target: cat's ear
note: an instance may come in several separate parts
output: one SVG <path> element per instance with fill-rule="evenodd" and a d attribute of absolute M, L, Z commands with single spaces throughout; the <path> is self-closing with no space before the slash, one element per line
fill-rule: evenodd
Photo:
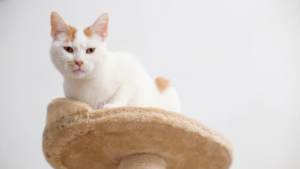
<path fill-rule="evenodd" d="M 67 25 L 59 14 L 55 12 L 52 12 L 51 15 L 51 27 L 52 27 L 51 31 L 51 35 L 54 39 L 56 38 L 58 34 L 65 32 L 66 33 L 69 29 L 68 25 Z"/>
<path fill-rule="evenodd" d="M 92 32 L 102 37 L 102 41 L 104 41 L 108 35 L 107 28 L 108 30 L 108 24 L 109 18 L 107 13 L 102 14 L 99 18 L 98 16 L 98 18 L 95 22 L 91 27 Z"/>

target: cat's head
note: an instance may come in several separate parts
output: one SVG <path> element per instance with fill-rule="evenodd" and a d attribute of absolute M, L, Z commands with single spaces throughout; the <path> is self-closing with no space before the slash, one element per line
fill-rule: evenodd
<path fill-rule="evenodd" d="M 66 24 L 59 14 L 52 12 L 51 17 L 51 34 L 53 41 L 51 46 L 50 53 L 52 61 L 55 66 L 64 77 L 74 78 L 78 79 L 83 78 L 91 78 L 97 75 L 97 72 L 105 65 L 107 58 L 107 50 L 105 41 L 107 37 L 108 19 L 108 14 L 106 13 L 102 14 L 95 22 L 93 25 L 84 29 L 80 28 L 76 28 Z"/>

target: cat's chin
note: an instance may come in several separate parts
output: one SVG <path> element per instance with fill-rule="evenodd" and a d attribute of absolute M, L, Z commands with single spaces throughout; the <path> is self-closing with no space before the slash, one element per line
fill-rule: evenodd
<path fill-rule="evenodd" d="M 73 78 L 78 79 L 82 79 L 86 77 L 86 72 L 85 71 L 77 70 L 75 71 L 74 71 L 69 75 Z"/>

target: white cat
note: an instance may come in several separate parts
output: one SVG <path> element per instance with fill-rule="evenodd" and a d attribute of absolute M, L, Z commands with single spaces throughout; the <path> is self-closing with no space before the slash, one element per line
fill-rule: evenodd
<path fill-rule="evenodd" d="M 55 66 L 64 77 L 64 92 L 66 97 L 81 101 L 86 103 L 95 109 L 107 108 L 123 106 L 155 107 L 173 111 L 180 112 L 180 103 L 177 94 L 172 86 L 169 85 L 169 81 L 161 77 L 157 78 L 155 81 L 146 73 L 137 59 L 132 55 L 125 53 L 114 53 L 108 52 L 105 41 L 107 37 L 108 21 L 108 14 L 104 13 L 97 19 L 93 25 L 84 29 L 70 26 L 66 24 L 59 14 L 54 11 L 51 15 L 51 24 L 52 28 L 51 33 L 53 40 L 50 51 L 52 61 Z"/>

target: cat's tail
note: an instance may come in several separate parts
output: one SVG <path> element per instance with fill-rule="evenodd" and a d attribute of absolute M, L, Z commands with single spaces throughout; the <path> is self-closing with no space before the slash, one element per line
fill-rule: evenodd
<path fill-rule="evenodd" d="M 161 95 L 161 102 L 159 103 L 163 104 L 161 106 L 168 110 L 174 111 L 176 112 L 180 112 L 180 103 L 179 98 L 176 91 L 174 87 L 170 85 L 170 81 L 162 77 L 159 77 L 155 79 L 155 82 L 159 91 Z"/>
<path fill-rule="evenodd" d="M 155 82 L 159 91 L 162 93 L 169 87 L 172 86 L 168 83 L 171 82 L 163 77 L 157 77 L 155 80 Z"/>

